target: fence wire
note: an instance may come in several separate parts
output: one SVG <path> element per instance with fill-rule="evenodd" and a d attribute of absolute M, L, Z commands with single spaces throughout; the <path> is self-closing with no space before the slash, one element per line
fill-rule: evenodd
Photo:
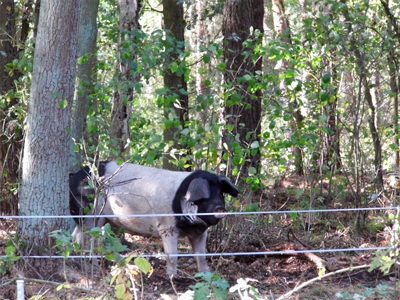
<path fill-rule="evenodd" d="M 205 257 L 228 256 L 257 256 L 280 255 L 291 255 L 313 253 L 328 253 L 347 252 L 370 251 L 387 250 L 395 247 L 368 247 L 366 248 L 352 248 L 330 249 L 322 249 L 300 250 L 271 251 L 247 252 L 232 252 L 210 253 L 191 253 L 169 254 L 134 254 L 133 257 L 154 258 L 177 257 Z M 65 259 L 65 256 L 57 255 L 29 255 L 27 256 L 19 256 L 19 258 L 26 259 Z M 105 255 L 69 255 L 67 259 L 98 259 L 105 258 Z M 126 258 L 131 255 L 122 255 L 120 256 Z M 4 258 L 7 256 L 0 256 L 0 258 Z"/>
<path fill-rule="evenodd" d="M 372 251 L 395 249 L 392 247 L 361 247 L 359 248 L 323 249 L 297 250 L 273 251 L 245 252 L 232 252 L 210 253 L 191 253 L 169 254 L 138 254 L 133 257 L 153 258 L 174 257 L 206 257 L 229 256 L 277 255 L 290 255 L 312 253 L 326 253 L 349 252 Z M 113 215 L 62 215 L 58 216 L 50 215 L 40 216 L 34 215 L 30 216 L 26 215 L 22 216 L 0 216 L 0 219 L 27 219 L 31 218 L 36 219 L 48 219 L 61 218 L 65 219 L 70 218 L 112 218 L 129 217 L 134 218 L 180 216 L 202 216 L 213 215 L 216 213 L 203 213 L 189 214 L 185 213 L 171 214 L 155 213 L 157 214 L 135 214 Z M 338 212 L 372 211 L 385 210 L 400 210 L 400 207 L 371 207 L 369 208 L 353 208 L 331 209 L 296 210 L 270 211 L 229 212 L 221 213 L 217 214 L 227 216 L 234 215 L 261 215 L 284 214 L 292 214 Z M 24 256 L 14 256 L 23 259 L 65 259 L 65 257 L 60 255 L 26 255 Z M 96 259 L 105 258 L 105 255 L 69 255 L 68 259 Z M 8 258 L 4 254 L 0 259 Z M 127 257 L 130 255 L 121 255 L 121 257 Z"/>
<path fill-rule="evenodd" d="M 213 215 L 216 213 L 198 213 L 194 214 L 180 213 L 174 213 L 170 214 L 162 213 L 156 213 L 152 214 L 136 214 L 102 215 L 45 215 L 41 216 L 35 215 L 26 215 L 14 216 L 10 215 L 4 216 L 0 216 L 0 219 L 46 219 L 65 218 L 63 219 L 72 218 L 119 218 L 123 217 L 134 218 L 155 217 L 182 216 L 202 216 Z M 293 210 L 271 211 L 259 211 L 237 212 L 226 212 L 222 213 L 218 212 L 218 215 L 228 216 L 233 215 L 248 215 L 289 214 L 293 214 L 314 213 L 337 212 L 344 212 L 367 211 L 390 210 L 399 210 L 400 207 L 371 207 L 369 208 L 354 208 L 332 209 L 324 209 L 302 210 Z"/>

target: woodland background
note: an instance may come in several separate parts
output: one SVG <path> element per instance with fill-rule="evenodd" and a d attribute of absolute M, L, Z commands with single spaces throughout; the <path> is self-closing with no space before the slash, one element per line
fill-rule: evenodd
<path fill-rule="evenodd" d="M 111 159 L 178 170 L 208 169 L 228 177 L 242 189 L 240 201 L 227 201 L 230 210 L 295 209 L 388 206 L 397 204 L 387 179 L 392 178 L 392 188 L 397 186 L 396 176 L 400 173 L 399 137 L 400 53 L 400 2 L 387 0 L 317 1 L 297 0 L 214 0 L 210 1 L 172 0 L 81 1 L 3 0 L 0 5 L 0 215 L 68 215 L 68 174 L 75 172 L 83 165 Z M 44 237 L 51 231 L 72 226 L 64 220 L 48 220 L 45 227 L 39 219 L 18 221 L 17 232 L 30 245 L 52 246 Z M 360 234 L 372 224 L 382 229 L 388 220 L 384 212 L 378 222 L 375 215 L 361 212 L 348 223 Z M 291 216 L 304 231 L 321 220 L 313 216 L 306 220 Z M 330 225 L 336 218 L 327 216 L 321 223 Z M 35 247 L 26 246 L 30 253 L 39 251 Z M 278 193 L 283 186 L 285 197 Z"/>

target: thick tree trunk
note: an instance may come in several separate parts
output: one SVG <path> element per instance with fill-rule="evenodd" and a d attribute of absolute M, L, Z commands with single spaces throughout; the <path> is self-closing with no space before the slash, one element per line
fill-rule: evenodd
<path fill-rule="evenodd" d="M 185 126 L 185 122 L 188 121 L 188 105 L 187 84 L 183 74 L 178 74 L 170 69 L 164 71 L 164 86 L 168 91 L 164 101 L 164 118 L 173 125 L 165 127 L 163 134 L 164 141 L 170 144 L 169 150 L 174 149 L 180 151 L 183 147 L 179 142 L 181 135 L 181 131 Z M 183 2 L 175 0 L 162 0 L 163 6 L 164 29 L 170 33 L 172 39 L 169 39 L 174 50 L 170 58 L 170 63 L 175 62 L 179 64 L 180 61 L 178 53 L 185 50 L 184 41 L 184 32 L 185 26 L 184 17 Z M 171 162 L 172 157 L 167 152 L 163 158 L 163 168 L 173 170 L 179 169 Z M 179 126 L 174 125 L 176 119 L 179 120 Z M 179 155 L 175 156 L 179 159 Z M 168 100 L 173 99 L 174 101 Z"/>
<path fill-rule="evenodd" d="M 72 100 L 73 100 L 78 40 L 78 29 L 80 0 L 60 1 L 42 0 L 41 5 L 40 17 L 35 49 L 31 93 L 28 110 L 22 169 L 22 180 L 20 198 L 20 215 L 69 215 L 68 165 L 70 136 L 68 132 L 70 125 Z M 49 247 L 52 243 L 49 237 L 49 232 L 58 229 L 65 229 L 69 228 L 70 221 L 58 218 L 52 219 L 34 218 L 20 219 L 18 230 L 22 240 L 30 247 L 34 245 L 41 247 Z M 37 253 L 40 248 L 33 248 L 30 254 Z M 46 266 L 46 261 L 42 260 L 37 263 L 42 266 Z"/>
<path fill-rule="evenodd" d="M 80 13 L 79 36 L 78 45 L 78 57 L 86 57 L 87 59 L 82 60 L 83 62 L 77 65 L 77 76 L 75 96 L 72 108 L 71 133 L 70 171 L 71 173 L 76 172 L 81 168 L 82 160 L 81 152 L 75 152 L 74 149 L 75 142 L 81 144 L 86 123 L 85 123 L 90 101 L 90 96 L 93 92 L 94 88 L 94 83 L 96 75 L 94 70 L 96 62 L 97 17 L 98 8 L 99 4 L 99 0 L 87 0 L 82 2 Z"/>
<path fill-rule="evenodd" d="M 234 97 L 240 99 L 240 103 L 229 103 L 233 98 L 231 96 L 226 103 L 224 113 L 227 127 L 233 127 L 232 131 L 225 130 L 224 139 L 227 145 L 233 150 L 235 143 L 239 143 L 242 149 L 250 150 L 253 144 L 253 151 L 260 142 L 259 136 L 261 131 L 261 96 L 260 92 L 252 93 L 248 91 L 248 82 L 237 83 L 237 79 L 249 74 L 255 75 L 257 71 L 261 71 L 262 63 L 261 57 L 254 65 L 250 57 L 244 59 L 243 51 L 252 49 L 246 49 L 243 44 L 249 37 L 256 38 L 250 34 L 250 27 L 263 33 L 263 22 L 264 10 L 263 1 L 259 0 L 244 0 L 240 1 L 226 0 L 224 7 L 223 33 L 224 39 L 224 56 L 226 63 L 225 83 L 232 86 Z M 247 155 L 246 160 L 242 165 L 241 176 L 247 177 L 249 168 L 254 167 L 257 171 L 260 167 L 260 151 Z"/>

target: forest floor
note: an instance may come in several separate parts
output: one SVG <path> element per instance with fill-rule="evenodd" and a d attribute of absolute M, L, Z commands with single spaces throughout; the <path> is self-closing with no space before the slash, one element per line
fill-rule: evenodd
<path fill-rule="evenodd" d="M 211 230 L 208 245 L 210 253 L 235 252 L 283 251 L 290 250 L 361 248 L 385 246 L 390 242 L 391 224 L 387 220 L 388 212 L 380 211 L 363 214 L 365 222 L 362 231 L 356 229 L 357 212 L 341 212 L 310 214 L 255 215 L 233 216 L 226 217 L 223 222 Z M 371 262 L 374 253 L 367 251 L 353 252 L 315 253 L 315 255 L 293 254 L 235 256 L 210 257 L 209 264 L 220 277 L 226 279 L 230 286 L 236 285 L 239 279 L 253 279 L 247 283 L 257 289 L 262 299 L 276 299 L 303 283 L 322 274 L 318 264 L 323 263 L 325 267 L 325 274 L 347 268 L 365 265 Z M 309 300 L 326 299 L 400 299 L 400 289 L 396 284 L 399 280 L 400 273 L 398 269 L 385 276 L 379 271 L 369 272 L 367 267 L 340 273 L 316 281 L 297 292 L 290 299 L 305 299 Z M 112 295 L 114 291 L 109 282 L 111 277 L 109 267 L 103 266 L 98 270 L 97 275 L 90 276 L 75 265 L 69 263 L 59 273 L 43 281 L 25 281 L 26 300 L 35 295 L 44 295 L 43 299 L 101 299 L 102 294 Z M 172 281 L 165 275 L 165 260 L 156 258 L 149 259 L 153 269 L 151 276 L 138 276 L 136 283 L 139 287 L 137 299 L 191 299 L 192 286 L 202 281 L 192 276 L 197 273 L 194 258 L 179 258 L 179 276 Z M 309 195 L 304 194 L 308 187 L 300 178 L 288 178 L 283 180 L 263 194 L 257 196 L 257 203 L 260 210 L 290 210 L 305 208 L 304 199 L 309 199 Z M 128 236 L 126 233 L 124 243 L 134 251 L 147 254 L 162 253 L 161 241 L 157 239 Z M 16 286 L 14 280 L 21 273 L 14 267 L 0 279 L 0 299 L 16 299 Z M 350 198 L 344 194 L 339 197 L 327 199 L 320 196 L 315 203 L 306 203 L 307 207 L 320 208 L 337 208 L 354 207 Z M 0 255 L 4 255 L 6 242 L 15 230 L 16 221 L 0 221 Z M 393 195 L 386 195 L 370 201 L 367 206 L 389 206 L 393 204 Z M 66 277 L 71 285 L 80 289 L 66 287 L 57 291 L 55 282 L 65 282 Z M 180 245 L 179 253 L 191 253 L 188 245 L 183 241 Z M 229 295 L 227 299 L 240 299 L 238 292 Z M 122 282 L 130 281 L 130 277 L 121 277 Z"/>

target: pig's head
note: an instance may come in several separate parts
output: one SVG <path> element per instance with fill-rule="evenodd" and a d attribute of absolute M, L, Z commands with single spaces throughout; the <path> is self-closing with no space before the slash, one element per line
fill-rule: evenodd
<path fill-rule="evenodd" d="M 175 197 L 173 204 L 173 209 L 175 213 L 187 213 L 189 215 L 177 218 L 179 227 L 184 231 L 194 226 L 201 230 L 205 230 L 208 226 L 216 225 L 224 216 L 222 213 L 226 212 L 224 194 L 226 193 L 236 197 L 240 191 L 227 179 L 224 177 L 216 175 L 206 171 L 195 171 L 183 181 Z M 191 215 L 196 213 L 209 213 L 212 215 L 205 215 L 197 216 Z"/>

